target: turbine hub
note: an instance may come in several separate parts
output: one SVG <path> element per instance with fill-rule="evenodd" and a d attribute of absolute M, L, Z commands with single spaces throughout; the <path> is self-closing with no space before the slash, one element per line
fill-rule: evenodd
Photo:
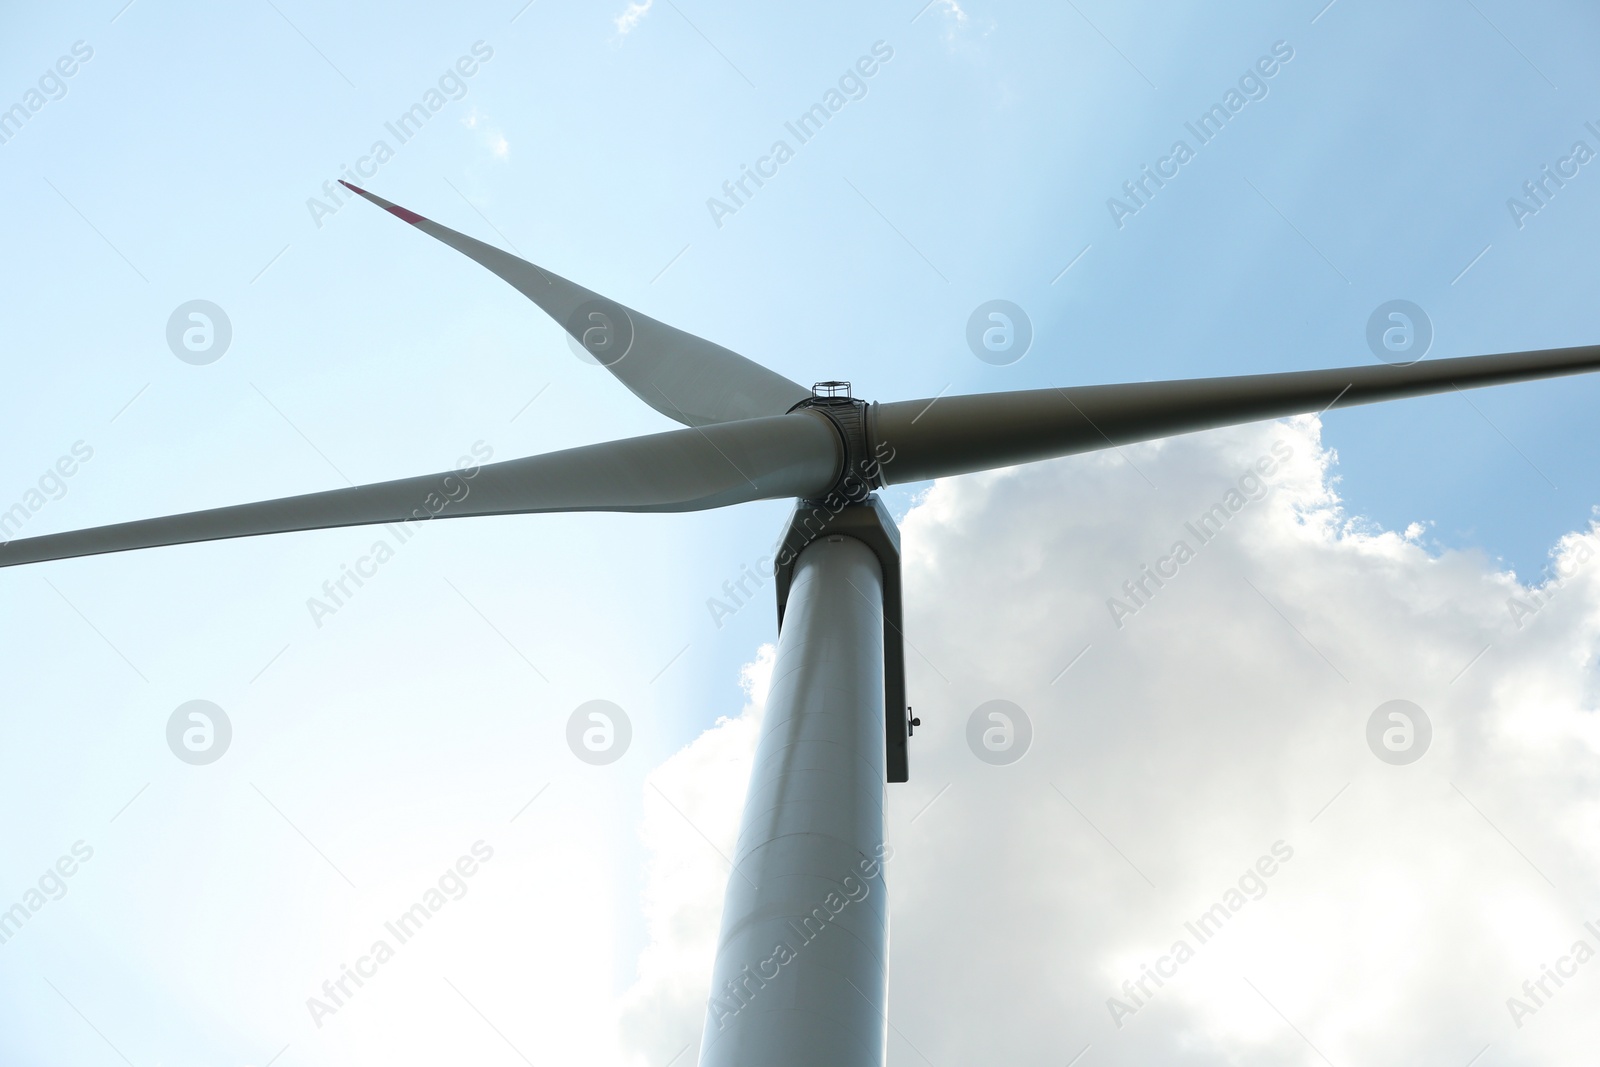
<path fill-rule="evenodd" d="M 844 381 L 825 381 L 814 384 L 813 395 L 797 403 L 790 411 L 811 410 L 826 419 L 839 434 L 844 458 L 837 478 L 818 502 L 835 509 L 850 503 L 860 503 L 868 499 L 873 490 L 883 487 L 882 465 L 894 457 L 893 447 L 888 443 L 875 440 L 874 433 L 876 405 L 851 396 L 851 383 Z"/>

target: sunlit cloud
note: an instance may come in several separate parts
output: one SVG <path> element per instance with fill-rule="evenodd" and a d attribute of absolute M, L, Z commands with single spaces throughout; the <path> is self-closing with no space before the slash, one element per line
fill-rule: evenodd
<path fill-rule="evenodd" d="M 1302 417 L 936 483 L 902 521 L 910 689 L 925 723 L 912 744 L 912 782 L 889 787 L 895 958 L 890 998 L 896 1029 L 933 1062 L 1056 1062 L 1091 1044 L 1098 1063 L 1310 1061 L 1288 1018 L 1334 1062 L 1416 1063 L 1429 1049 L 1515 1046 L 1519 1063 L 1556 1065 L 1582 1056 L 1587 993 L 1537 981 L 1582 938 L 1595 945 L 1600 854 L 1594 842 L 1600 687 L 1591 670 L 1600 638 L 1600 542 L 1591 528 L 1563 537 L 1547 574 L 1517 578 L 1474 552 L 1430 551 L 1422 521 L 1390 533 L 1346 513 L 1318 419 Z M 652 938 L 620 1014 L 625 1052 L 663 1062 L 701 1028 L 727 866 L 647 787 L 642 835 L 652 855 L 644 898 Z M 749 679 L 750 703 L 656 769 L 651 780 L 729 854 L 763 703 Z M 1033 748 L 1014 766 L 989 767 L 968 752 L 967 716 L 997 696 L 1032 715 Z M 1417 763 L 1392 766 L 1369 749 L 1368 718 L 1397 696 L 1417 702 L 1433 719 L 1430 746 Z M 974 982 L 950 1008 L 949 974 L 1012 976 L 1016 981 Z M 1229 517 L 1203 541 L 1189 528 L 1219 502 Z M 1158 565 L 1181 540 L 1196 550 L 1188 562 Z M 763 649 L 748 675 L 771 673 L 771 651 Z M 1134 606 L 1123 581 L 1144 586 Z"/>
<path fill-rule="evenodd" d="M 464 126 L 470 130 L 480 131 L 482 142 L 496 159 L 505 160 L 509 158 L 509 142 L 500 129 L 492 124 L 493 123 L 475 107 L 461 120 Z"/>
<path fill-rule="evenodd" d="M 631 0 L 626 9 L 612 20 L 619 36 L 625 36 L 640 24 L 652 8 L 654 0 Z M 953 2 L 953 0 L 944 0 L 944 2 Z"/>

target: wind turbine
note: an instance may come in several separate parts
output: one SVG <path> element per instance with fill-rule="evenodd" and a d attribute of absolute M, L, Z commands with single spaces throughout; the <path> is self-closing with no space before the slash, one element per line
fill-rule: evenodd
<path fill-rule="evenodd" d="M 1237 423 L 1460 389 L 1600 370 L 1600 346 L 1276 374 L 1022 391 L 880 403 L 853 398 L 844 382 L 807 389 L 725 348 L 657 321 L 502 251 L 345 183 L 355 192 L 492 271 L 543 309 L 635 395 L 686 428 L 485 465 L 458 500 L 459 473 L 451 472 L 10 541 L 0 548 L 0 566 L 270 533 L 406 521 L 434 514 L 423 502 L 442 495 L 453 500 L 436 517 L 575 511 L 682 512 L 775 498 L 797 498 L 775 567 L 780 631 L 773 679 L 728 884 L 701 1051 L 701 1067 L 882 1065 L 887 1045 L 888 914 L 882 874 L 885 784 L 908 779 L 907 742 L 914 724 L 905 701 L 897 529 L 873 490 L 889 485 L 969 473 Z"/>

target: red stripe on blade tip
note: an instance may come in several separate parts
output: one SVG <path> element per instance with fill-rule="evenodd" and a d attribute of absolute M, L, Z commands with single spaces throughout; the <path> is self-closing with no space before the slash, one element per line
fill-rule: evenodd
<path fill-rule="evenodd" d="M 341 185 L 362 196 L 377 203 L 388 211 L 409 224 L 415 224 L 426 220 L 425 217 L 401 206 L 383 201 L 366 191 L 343 180 L 339 179 Z"/>

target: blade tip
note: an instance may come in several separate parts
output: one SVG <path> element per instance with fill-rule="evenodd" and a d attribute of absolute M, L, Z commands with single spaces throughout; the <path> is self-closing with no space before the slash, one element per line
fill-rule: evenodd
<path fill-rule="evenodd" d="M 365 190 L 342 179 L 338 179 L 339 183 L 348 189 L 368 200 L 377 204 L 403 221 L 414 225 L 423 221 L 427 221 L 425 217 L 401 206 L 383 200 Z"/>

